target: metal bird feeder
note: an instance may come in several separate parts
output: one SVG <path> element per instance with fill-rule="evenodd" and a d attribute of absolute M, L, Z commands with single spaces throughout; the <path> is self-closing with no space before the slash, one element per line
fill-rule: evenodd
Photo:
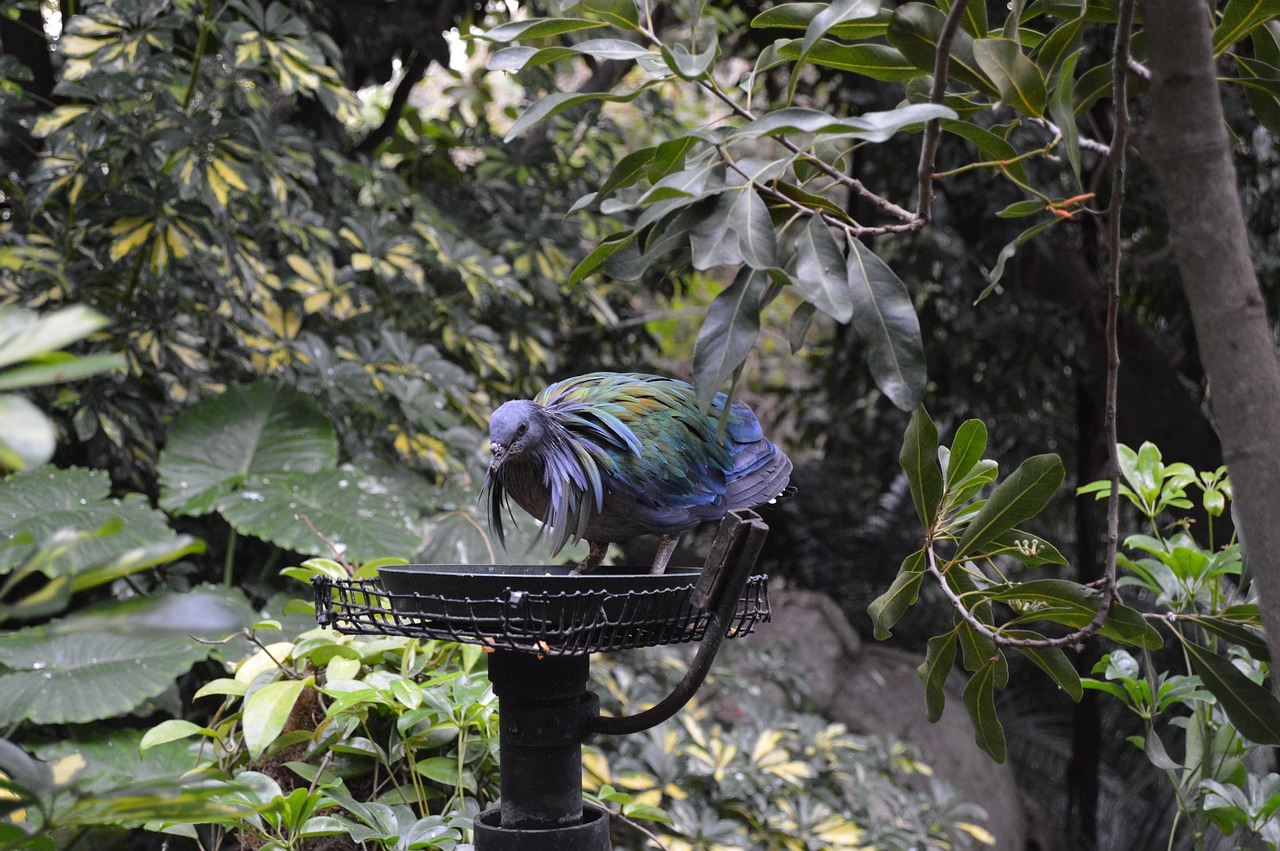
<path fill-rule="evenodd" d="M 318 622 L 344 633 L 411 636 L 478 644 L 490 649 L 488 675 L 499 702 L 500 805 L 475 816 L 476 851 L 611 851 L 608 812 L 583 802 L 581 745 L 595 734 L 623 735 L 642 731 L 668 720 L 690 700 L 705 678 L 724 638 L 751 634 L 756 624 L 770 620 L 766 575 L 751 575 L 768 528 L 754 511 L 731 511 L 723 520 L 702 570 L 671 569 L 663 575 L 599 572 L 568 577 L 568 566 L 412 565 L 381 569 L 379 580 L 334 580 L 320 575 L 313 579 Z M 587 689 L 591 653 L 696 641 L 702 642 L 684 678 L 665 699 L 639 714 L 617 717 L 599 715 L 599 698 Z"/>

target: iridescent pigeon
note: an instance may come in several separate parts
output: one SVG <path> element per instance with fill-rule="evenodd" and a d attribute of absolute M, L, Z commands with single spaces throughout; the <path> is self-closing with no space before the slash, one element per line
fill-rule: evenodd
<path fill-rule="evenodd" d="M 490 423 L 492 459 L 483 487 L 489 492 L 489 524 L 500 541 L 504 541 L 502 513 L 508 497 L 541 522 L 556 555 L 569 541 L 588 540 L 590 552 L 574 573 L 592 571 L 603 559 L 610 544 L 653 533 L 662 537 L 651 573 L 663 573 L 681 532 L 722 517 L 730 510 L 751 508 L 771 501 L 785 489 L 793 466 L 787 456 L 765 437 L 754 414 L 745 404 L 718 393 L 708 412 L 699 412 L 695 390 L 686 382 L 654 375 L 598 372 L 567 379 L 549 386 L 532 400 L 509 401 L 493 412 Z M 722 432 L 720 419 L 727 403 L 730 409 Z"/>

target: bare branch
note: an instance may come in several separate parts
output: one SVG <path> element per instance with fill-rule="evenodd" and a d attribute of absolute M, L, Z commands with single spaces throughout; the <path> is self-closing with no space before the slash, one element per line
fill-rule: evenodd
<path fill-rule="evenodd" d="M 925 123 L 920 158 L 917 172 L 918 186 L 918 198 L 915 216 L 919 218 L 921 227 L 930 220 L 933 200 L 933 170 L 941 134 L 940 119 L 933 119 Z M 938 40 L 930 99 L 931 103 L 940 104 L 944 103 L 949 67 L 951 45 L 959 26 L 960 19 L 968 5 L 968 0 L 956 0 L 949 11 Z"/>

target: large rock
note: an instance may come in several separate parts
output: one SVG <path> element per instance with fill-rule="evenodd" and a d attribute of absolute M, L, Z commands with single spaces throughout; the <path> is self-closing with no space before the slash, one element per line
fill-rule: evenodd
<path fill-rule="evenodd" d="M 995 835 L 999 851 L 1022 851 L 1028 847 L 1028 826 L 1016 778 L 1010 766 L 997 764 L 977 747 L 971 725 L 962 705 L 962 683 L 954 676 L 946 684 L 947 704 L 943 715 L 935 725 L 927 721 L 922 683 L 916 669 L 924 659 L 918 655 L 890 647 L 863 642 L 831 599 L 816 592 L 770 589 L 773 622 L 758 629 L 752 640 L 778 651 L 797 666 L 821 713 L 859 734 L 892 735 L 913 744 L 938 778 L 950 784 L 964 800 L 975 802 L 988 812 L 987 828 Z"/>

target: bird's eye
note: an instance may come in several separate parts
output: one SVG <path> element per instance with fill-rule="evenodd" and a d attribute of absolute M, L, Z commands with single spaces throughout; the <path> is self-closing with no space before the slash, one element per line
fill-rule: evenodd
<path fill-rule="evenodd" d="M 526 423 L 522 423 L 517 426 L 516 432 L 516 437 L 520 437 L 526 432 L 528 427 Z"/>

